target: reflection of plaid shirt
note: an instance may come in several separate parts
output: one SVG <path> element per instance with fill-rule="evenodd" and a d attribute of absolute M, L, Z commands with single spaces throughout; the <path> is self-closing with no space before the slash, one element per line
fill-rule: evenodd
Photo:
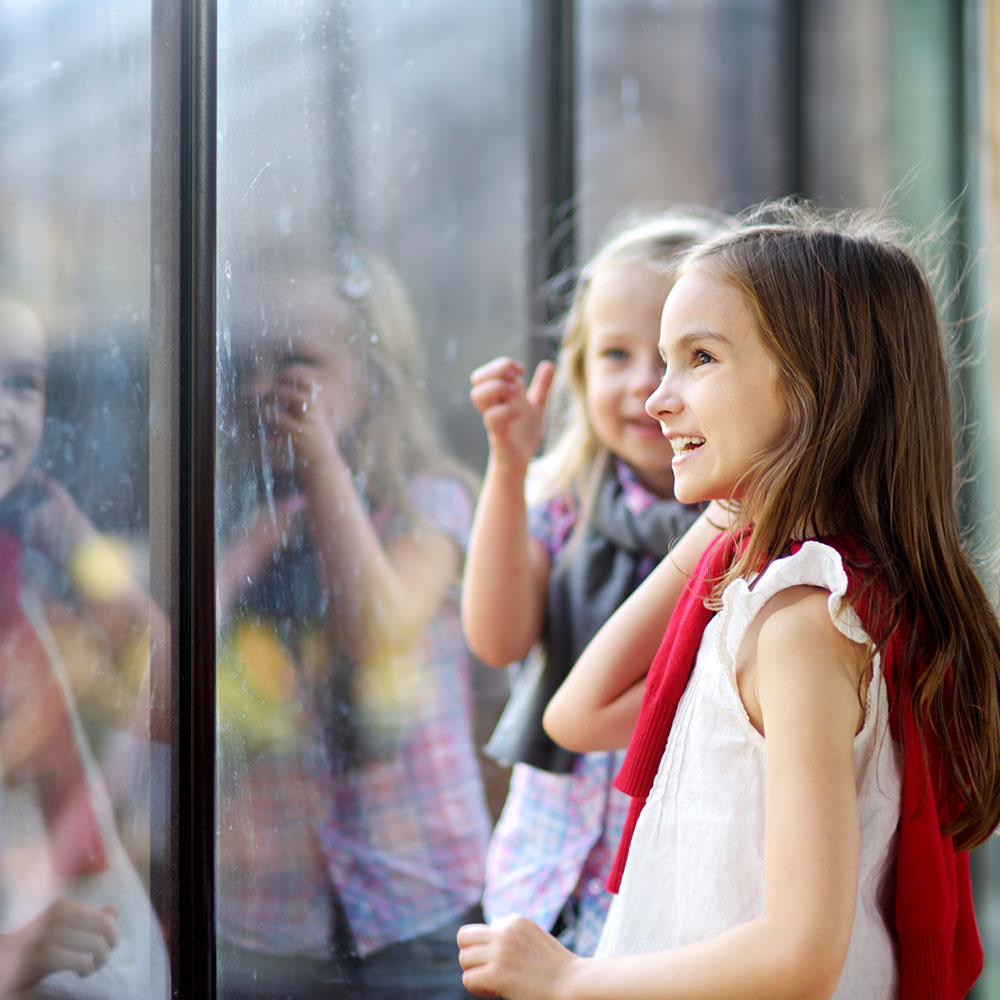
<path fill-rule="evenodd" d="M 219 925 L 222 935 L 238 944 L 270 953 L 324 955 L 329 937 L 330 887 L 336 887 L 361 954 L 431 931 L 460 915 L 480 898 L 489 821 L 471 730 L 471 695 L 466 652 L 459 621 L 456 592 L 421 638 L 417 654 L 417 682 L 401 751 L 390 760 L 365 764 L 343 773 L 330 767 L 316 702 L 307 691 L 301 696 L 303 744 L 299 752 L 273 752 L 223 774 L 220 813 Z M 471 516 L 470 498 L 456 481 L 426 476 L 414 482 L 413 501 L 422 517 L 465 547 Z M 392 523 L 385 528 L 386 538 L 393 535 Z"/>
<path fill-rule="evenodd" d="M 517 912 L 549 929 L 571 898 L 578 908 L 572 945 L 577 954 L 590 955 L 595 949 L 612 896 L 603 887 L 618 845 L 629 799 L 611 785 L 625 753 L 596 752 L 578 755 L 571 774 L 554 774 L 521 763 L 514 765 L 507 800 L 489 846 L 484 904 L 487 920 Z M 532 535 L 543 542 L 552 559 L 568 541 L 577 513 L 564 499 L 557 498 L 531 508 L 528 527 Z M 626 504 L 638 513 L 657 499 L 640 484 L 630 468 L 619 460 L 615 468 L 622 482 Z M 639 578 L 647 576 L 657 561 L 649 556 L 639 566 Z"/>

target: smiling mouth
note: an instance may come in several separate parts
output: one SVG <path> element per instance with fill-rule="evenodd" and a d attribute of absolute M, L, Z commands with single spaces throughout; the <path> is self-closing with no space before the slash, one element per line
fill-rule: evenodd
<path fill-rule="evenodd" d="M 669 439 L 675 455 L 680 455 L 688 453 L 700 447 L 705 443 L 705 439 L 701 437 L 691 436 L 678 436 Z"/>

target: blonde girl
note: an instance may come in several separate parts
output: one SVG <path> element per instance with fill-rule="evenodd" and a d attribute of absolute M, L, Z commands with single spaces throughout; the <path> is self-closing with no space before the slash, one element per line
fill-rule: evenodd
<path fill-rule="evenodd" d="M 422 381 L 420 340 L 408 293 L 388 263 L 357 246 L 344 245 L 325 267 L 256 276 L 239 300 L 232 339 L 252 349 L 253 361 L 241 390 L 246 425 L 265 489 L 259 506 L 225 544 L 220 580 L 223 623 L 220 662 L 220 729 L 229 765 L 222 769 L 219 892 L 221 997 L 277 996 L 464 997 L 451 946 L 458 923 L 478 915 L 489 820 L 472 734 L 469 659 L 458 619 L 458 584 L 472 512 L 469 477 L 436 445 Z"/>
<path fill-rule="evenodd" d="M 470 991 L 517 1000 L 539 997 L 693 998 L 822 997 L 903 1000 L 964 997 L 983 965 L 969 881 L 968 851 L 986 839 L 1000 820 L 1000 631 L 995 613 L 963 550 L 956 524 L 949 379 L 934 299 L 924 272 L 893 233 L 866 217 L 825 218 L 806 207 L 777 204 L 690 253 L 664 308 L 659 345 L 667 370 L 646 404 L 674 448 L 675 494 L 685 500 L 735 501 L 734 523 L 721 537 L 712 525 L 728 508 L 714 504 L 593 641 L 545 713 L 548 732 L 573 749 L 630 746 L 618 783 L 634 797 L 611 885 L 618 890 L 596 958 L 584 962 L 522 918 L 462 929 L 459 955 Z"/>
<path fill-rule="evenodd" d="M 508 797 L 490 843 L 484 905 L 489 918 L 512 912 L 528 913 L 580 955 L 593 952 L 609 903 L 603 886 L 623 822 L 627 800 L 610 785 L 620 761 L 610 753 L 573 754 L 553 744 L 541 729 L 541 712 L 586 642 L 691 522 L 699 510 L 674 500 L 670 449 L 643 405 L 662 373 L 656 346 L 659 318 L 679 254 L 717 229 L 718 223 L 705 212 L 671 211 L 648 216 L 626 227 L 607 242 L 582 271 L 565 324 L 557 365 L 541 362 L 527 388 L 521 363 L 499 357 L 472 373 L 472 400 L 482 414 L 490 445 L 489 462 L 475 520 L 463 588 L 463 624 L 472 650 L 497 668 L 520 660 L 514 690 L 486 751 L 513 767 Z M 552 410 L 550 441 L 537 459 L 547 408 Z M 554 378 L 556 401 L 546 407 Z"/>

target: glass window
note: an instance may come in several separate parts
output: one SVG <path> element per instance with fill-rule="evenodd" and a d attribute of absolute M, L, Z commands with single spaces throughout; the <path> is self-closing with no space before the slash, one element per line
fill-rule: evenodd
<path fill-rule="evenodd" d="M 790 38 L 781 3 L 776 0 L 738 0 L 709 4 L 631 0 L 619 4 L 592 0 L 578 4 L 580 225 L 585 250 L 592 253 L 618 215 L 641 208 L 662 208 L 674 203 L 699 204 L 730 211 L 795 188 L 791 168 L 796 137 L 791 131 Z"/>
<path fill-rule="evenodd" d="M 0 13 L 0 46 L 5 54 L 0 90 L 0 583 L 0 886 L 0 931 L 15 954 L 0 992 L 29 989 L 44 976 L 46 990 L 97 997 L 166 998 L 170 990 L 164 881 L 169 763 L 169 647 L 162 603 L 151 600 L 149 469 L 150 387 L 150 8 L 132 0 L 86 3 L 6 3 Z M 71 925 L 83 931 L 57 956 L 55 968 L 39 968 L 31 956 Z"/>
<path fill-rule="evenodd" d="M 22 945 L 12 966 L 0 965 L 0 995 L 45 984 L 63 996 L 164 998 L 176 991 L 191 919 L 180 898 L 214 911 L 220 998 L 402 995 L 421 982 L 437 993 L 459 991 L 455 927 L 478 914 L 486 842 L 506 796 L 508 772 L 481 753 L 509 691 L 508 675 L 472 659 L 458 629 L 458 583 L 487 442 L 468 395 L 470 370 L 501 353 L 529 361 L 556 348 L 540 323 L 611 228 L 633 212 L 680 203 L 729 210 L 795 190 L 833 207 L 892 203 L 919 227 L 958 218 L 937 243 L 964 284 L 954 316 L 966 364 L 955 381 L 967 396 L 961 447 L 971 471 L 960 501 L 969 536 L 985 550 L 995 546 L 995 459 L 985 417 L 992 329 L 980 317 L 989 294 L 989 205 L 981 192 L 996 166 L 979 161 L 996 97 L 984 84 L 994 25 L 982 3 L 793 4 L 780 0 L 580 0 L 549 5 L 505 0 L 285 0 L 10 0 L 0 6 L 0 684 L 0 945 Z M 182 332 L 216 349 L 216 418 L 193 430 L 216 460 L 214 538 L 178 537 L 190 458 L 178 444 L 194 381 Z M 188 152 L 192 75 L 217 82 L 216 180 L 214 246 L 183 246 Z M 179 594 L 189 548 L 215 541 L 215 578 L 184 583 L 215 588 L 217 662 L 200 663 Z M 215 831 L 196 802 L 180 801 L 190 756 L 173 697 L 215 719 Z M 1000 853 L 992 842 L 972 856 L 987 965 L 975 997 L 1000 991 Z M 215 836 L 215 884 L 177 883 L 186 821 Z M 215 275 L 215 329 L 188 331 L 182 285 L 205 267 Z M 88 930 L 52 971 L 32 963 L 32 945 L 74 921 Z M 565 104 L 544 100 L 545 58 L 570 91 Z M 196 670 L 215 676 L 216 704 L 191 692 Z M 539 219 L 539 192 L 549 183 L 567 198 Z M 198 18 L 211 20 L 207 46 L 188 48 Z M 570 270 L 546 288 L 544 258 Z"/>
<path fill-rule="evenodd" d="M 469 371 L 500 351 L 523 355 L 527 344 L 525 57 L 524 10 L 508 3 L 274 4 L 223 1 L 219 6 L 218 283 L 218 646 L 217 915 L 219 996 L 267 996 L 270 983 L 306 996 L 352 984 L 370 995 L 398 995 L 421 982 L 441 996 L 461 988 L 454 935 L 460 923 L 477 916 L 492 803 L 502 800 L 504 776 L 476 752 L 489 730 L 505 676 L 473 662 L 461 639 L 456 591 L 485 441 L 468 399 Z"/>

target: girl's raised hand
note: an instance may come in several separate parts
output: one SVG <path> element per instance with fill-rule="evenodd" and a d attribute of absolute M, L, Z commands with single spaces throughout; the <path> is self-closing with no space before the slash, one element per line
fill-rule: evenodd
<path fill-rule="evenodd" d="M 471 376 L 471 400 L 483 417 L 483 422 L 488 434 L 493 459 L 502 463 L 515 466 L 523 473 L 539 448 L 543 437 L 545 408 L 555 372 L 555 365 L 546 359 L 539 363 L 528 386 L 524 381 L 525 365 L 508 357 L 500 357 L 474 370 Z"/>
<path fill-rule="evenodd" d="M 463 971 L 463 984 L 470 992 L 483 997 L 502 997 L 506 1000 L 543 1000 L 562 994 L 561 986 L 586 961 L 573 954 L 534 922 L 518 915 L 511 915 L 486 924 L 468 924 L 458 930 L 459 961 Z"/>

